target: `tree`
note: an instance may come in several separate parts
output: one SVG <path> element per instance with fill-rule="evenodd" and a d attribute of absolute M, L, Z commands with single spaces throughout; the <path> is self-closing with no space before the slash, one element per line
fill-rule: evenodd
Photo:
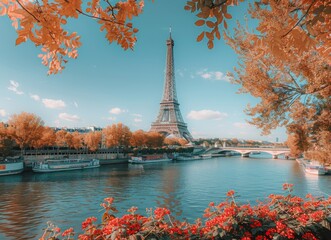
<path fill-rule="evenodd" d="M 61 147 L 65 147 L 66 145 L 66 138 L 67 132 L 64 130 L 62 129 L 60 130 L 55 133 L 56 137 L 56 144 L 58 148 Z"/>
<path fill-rule="evenodd" d="M 8 137 L 7 130 L 3 122 L 0 122 L 0 147 L 3 147 L 5 139 L 9 138 Z"/>
<path fill-rule="evenodd" d="M 10 137 L 11 138 L 16 141 L 16 142 L 20 147 L 22 151 L 22 155 L 25 147 L 30 146 L 31 146 L 33 142 L 35 142 L 42 137 L 43 127 L 44 123 L 41 119 L 41 118 L 35 115 L 30 113 L 23 112 L 20 114 L 15 114 L 9 119 L 8 124 L 8 133 Z"/>
<path fill-rule="evenodd" d="M 147 133 L 142 130 L 138 130 L 134 132 L 133 131 L 132 136 L 130 141 L 130 145 L 136 147 L 142 147 L 146 146 L 147 137 Z"/>
<path fill-rule="evenodd" d="M 331 103 L 331 68 L 330 39 L 331 21 L 329 16 L 330 6 L 328 1 L 310 1 L 306 0 L 288 1 L 282 0 L 278 1 L 273 0 L 256 2 L 254 6 L 250 6 L 249 12 L 253 18 L 258 20 L 257 34 L 239 24 L 232 37 L 230 32 L 225 33 L 225 38 L 230 46 L 238 53 L 240 60 L 240 67 L 235 69 L 235 74 L 231 74 L 233 82 L 242 86 L 241 92 L 247 92 L 261 100 L 255 107 L 248 106 L 247 112 L 252 118 L 251 123 L 261 128 L 264 134 L 268 134 L 270 130 L 280 126 L 287 126 L 288 134 L 293 134 L 299 127 L 304 132 L 300 136 L 306 136 L 310 144 L 307 151 L 317 148 L 322 151 L 323 141 L 320 137 L 321 133 L 331 131 L 330 115 Z M 306 141 L 303 139 L 298 142 Z"/>
<path fill-rule="evenodd" d="M 8 133 L 7 129 L 4 123 L 0 122 L 0 157 L 2 157 L 4 158 L 8 156 L 12 155 L 12 149 L 14 145 L 14 144 L 13 140 L 10 139 Z"/>
<path fill-rule="evenodd" d="M 104 144 L 108 147 L 129 146 L 132 134 L 129 128 L 123 124 L 121 123 L 117 123 L 119 124 L 114 124 L 103 129 L 104 140 Z"/>
<path fill-rule="evenodd" d="M 54 146 L 56 138 L 54 130 L 49 127 L 45 127 L 43 126 L 41 130 L 41 134 L 40 138 L 36 139 L 35 139 L 31 142 L 31 146 L 35 148 L 35 149 L 39 149 L 43 147 L 50 146 Z"/>
<path fill-rule="evenodd" d="M 82 16 L 94 19 L 100 24 L 100 30 L 106 32 L 106 38 L 110 43 L 115 42 L 120 45 L 123 49 L 133 48 L 136 39 L 135 34 L 138 30 L 131 23 L 132 17 L 137 16 L 141 13 L 144 5 L 143 1 L 128 0 L 120 1 L 103 1 L 93 0 L 89 1 L 85 4 L 82 0 L 70 1 L 63 0 L 53 1 L 5 0 L 0 2 L 0 16 L 7 15 L 10 19 L 17 32 L 18 36 L 16 40 L 16 46 L 29 40 L 37 46 L 41 46 L 42 53 L 38 55 L 42 59 L 42 63 L 49 68 L 48 74 L 55 74 L 62 70 L 69 58 L 77 58 L 78 54 L 77 50 L 81 45 L 80 38 L 75 31 L 71 33 L 65 27 L 68 20 L 77 19 Z"/>
<path fill-rule="evenodd" d="M 81 148 L 83 144 L 83 137 L 81 133 L 80 135 L 80 133 L 76 131 L 71 134 L 72 136 L 72 140 L 71 147 L 77 150 Z"/>
<path fill-rule="evenodd" d="M 147 139 L 146 143 L 147 147 L 153 148 L 162 147 L 165 137 L 160 133 L 156 132 L 148 132 L 147 135 Z"/>
<path fill-rule="evenodd" d="M 102 141 L 102 132 L 97 131 L 95 132 L 90 132 L 86 134 L 85 134 L 84 138 L 84 142 L 89 150 L 93 152 L 97 150 L 99 147 Z"/>

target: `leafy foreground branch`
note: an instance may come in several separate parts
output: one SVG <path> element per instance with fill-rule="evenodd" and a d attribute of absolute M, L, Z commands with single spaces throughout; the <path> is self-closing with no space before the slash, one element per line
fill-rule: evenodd
<path fill-rule="evenodd" d="M 78 239 L 86 240 L 95 239 L 214 239 L 239 239 L 243 240 L 292 239 L 324 239 L 323 234 L 330 234 L 330 231 L 322 226 L 331 215 L 331 197 L 326 198 L 322 197 L 314 197 L 308 193 L 305 199 L 292 195 L 293 184 L 284 183 L 283 188 L 287 193 L 287 195 L 277 195 L 271 194 L 265 202 L 260 202 L 255 207 L 248 204 L 241 205 L 236 203 L 235 191 L 231 190 L 227 193 L 227 197 L 225 201 L 218 204 L 211 202 L 205 211 L 204 220 L 198 219 L 192 224 L 176 220 L 167 208 L 146 209 L 148 217 L 136 214 L 137 208 L 133 207 L 128 210 L 129 214 L 124 215 L 120 217 L 116 217 L 111 213 L 118 212 L 113 205 L 114 198 L 105 198 L 101 205 L 105 210 L 103 215 L 101 224 L 97 224 L 97 219 L 94 217 L 87 218 L 82 224 L 83 233 L 78 235 Z M 74 239 L 75 233 L 72 227 L 62 232 L 57 226 L 49 223 L 40 239 Z"/>

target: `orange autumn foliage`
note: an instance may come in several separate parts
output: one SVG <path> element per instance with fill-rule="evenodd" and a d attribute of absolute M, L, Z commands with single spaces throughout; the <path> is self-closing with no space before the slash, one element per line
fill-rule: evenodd
<path fill-rule="evenodd" d="M 200 19 L 195 22 L 196 26 L 205 28 L 198 36 L 197 41 L 199 42 L 206 38 L 208 48 L 211 49 L 214 47 L 214 40 L 216 39 L 220 40 L 221 36 L 220 29 L 224 28 L 224 30 L 228 28 L 227 20 L 232 19 L 232 15 L 228 11 L 228 7 L 231 7 L 239 5 L 239 2 L 243 2 L 245 0 L 226 0 L 228 1 L 220 0 L 188 0 L 184 8 L 184 9 L 193 13 L 197 13 L 196 16 Z"/>
<path fill-rule="evenodd" d="M 254 32 L 247 27 L 239 24 L 232 35 L 229 31 L 225 35 L 226 42 L 239 54 L 239 67 L 235 69 L 235 74 L 230 74 L 234 83 L 241 85 L 241 92 L 248 93 L 261 100 L 256 106 L 248 106 L 247 112 L 252 118 L 251 123 L 262 129 L 264 134 L 268 134 L 270 130 L 280 126 L 286 126 L 288 132 L 297 138 L 297 143 L 303 145 L 299 149 L 308 153 L 315 150 L 330 155 L 331 108 L 331 45 L 331 35 L 329 34 L 331 29 L 330 8 L 328 1 L 317 0 L 279 1 L 259 1 L 250 6 L 249 12 L 253 18 L 258 20 L 258 26 Z M 313 159 L 323 161 L 317 153 Z"/>
<path fill-rule="evenodd" d="M 148 131 L 147 136 L 146 146 L 152 148 L 162 147 L 165 138 L 161 133 L 155 132 L 149 132 Z"/>
<path fill-rule="evenodd" d="M 41 137 L 37 139 L 34 140 L 31 144 L 31 146 L 37 149 L 39 149 L 43 147 L 47 147 L 54 146 L 55 144 L 56 137 L 55 133 L 53 129 L 49 127 L 43 127 L 41 131 Z"/>
<path fill-rule="evenodd" d="M 130 144 L 131 146 L 140 147 L 144 147 L 146 146 L 147 138 L 147 133 L 145 131 L 141 130 L 138 130 L 134 132 L 133 131 L 132 136 L 130 140 Z"/>
<path fill-rule="evenodd" d="M 105 146 L 109 148 L 109 147 L 122 146 L 126 147 L 129 146 L 132 134 L 129 128 L 125 125 L 121 123 L 117 123 L 107 127 L 103 129 L 103 138 Z"/>
<path fill-rule="evenodd" d="M 20 147 L 23 150 L 25 147 L 30 146 L 35 142 L 42 137 L 44 126 L 43 128 L 44 123 L 41 119 L 41 118 L 35 115 L 30 113 L 23 112 L 20 114 L 15 114 L 11 116 L 8 122 L 8 126 L 7 131 L 8 136 L 16 142 Z"/>
<path fill-rule="evenodd" d="M 38 55 L 42 59 L 42 63 L 49 68 L 48 74 L 55 74 L 62 71 L 66 62 L 71 58 L 77 58 L 78 54 L 78 49 L 81 45 L 80 38 L 76 32 L 70 32 L 66 27 L 67 22 L 85 16 L 96 20 L 100 26 L 100 30 L 106 32 L 106 38 L 110 43 L 115 42 L 120 45 L 123 49 L 133 48 L 136 41 L 135 33 L 139 30 L 134 29 L 131 21 L 134 16 L 138 16 L 142 11 L 144 4 L 143 0 L 139 1 L 132 0 L 120 1 L 106 1 L 92 0 L 85 3 L 81 0 L 59 0 L 53 1 L 45 0 L 41 1 L 19 0 L 0 0 L 0 16 L 8 16 L 12 22 L 13 27 L 15 28 L 18 35 L 16 41 L 16 46 L 29 40 L 37 46 L 41 46 L 42 53 Z"/>
<path fill-rule="evenodd" d="M 84 137 L 84 142 L 89 150 L 93 152 L 99 149 L 100 145 L 102 141 L 102 132 L 96 131 L 98 132 L 90 132 L 85 134 Z"/>
<path fill-rule="evenodd" d="M 55 140 L 57 148 L 58 147 L 63 147 L 67 146 L 66 142 L 66 138 L 67 132 L 65 130 L 61 129 L 60 131 L 57 131 L 55 135 L 56 135 L 56 140 Z"/>

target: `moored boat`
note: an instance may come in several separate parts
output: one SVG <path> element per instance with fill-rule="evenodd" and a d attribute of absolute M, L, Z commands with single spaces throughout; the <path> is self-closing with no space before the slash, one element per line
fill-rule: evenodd
<path fill-rule="evenodd" d="M 323 166 L 317 165 L 306 165 L 305 168 L 305 172 L 309 174 L 320 175 L 324 175 L 328 172 L 327 171 Z"/>
<path fill-rule="evenodd" d="M 98 159 L 68 159 L 62 158 L 64 159 L 47 159 L 43 161 L 34 164 L 33 168 L 32 166 L 32 171 L 41 173 L 54 172 L 64 171 L 77 170 L 95 168 L 101 167 Z"/>
<path fill-rule="evenodd" d="M 153 155 L 146 155 L 131 157 L 131 159 L 127 160 L 130 162 L 128 163 L 139 164 L 157 163 L 164 162 L 169 162 L 173 160 L 166 155 L 168 154 L 158 155 L 160 154 L 155 154 Z"/>
<path fill-rule="evenodd" d="M 202 154 L 199 156 L 203 159 L 208 159 L 212 158 L 212 154 L 210 153 L 206 154 Z"/>
<path fill-rule="evenodd" d="M 17 174 L 23 172 L 24 168 L 23 160 L 20 158 L 6 158 L 5 160 L 1 161 L 0 162 L 0 176 L 10 175 Z"/>
<path fill-rule="evenodd" d="M 176 160 L 179 161 L 188 161 L 195 160 L 199 160 L 203 159 L 202 156 L 189 154 L 182 154 L 184 155 L 180 155 L 176 157 Z"/>
<path fill-rule="evenodd" d="M 302 160 L 302 164 L 306 173 L 310 174 L 319 175 L 323 175 L 327 174 L 328 171 L 327 170 L 324 166 L 317 162 L 313 161 L 306 160 Z"/>

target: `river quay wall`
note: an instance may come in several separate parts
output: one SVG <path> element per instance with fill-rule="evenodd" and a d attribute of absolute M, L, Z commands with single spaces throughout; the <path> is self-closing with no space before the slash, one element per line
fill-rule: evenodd
<path fill-rule="evenodd" d="M 128 160 L 128 155 L 120 149 L 111 148 L 109 149 L 99 149 L 95 152 L 88 152 L 87 150 L 83 149 L 76 150 L 72 149 L 58 149 L 36 150 L 24 150 L 23 153 L 17 151 L 16 155 L 20 155 L 22 154 L 25 167 L 28 169 L 31 168 L 34 163 L 38 162 L 43 161 L 50 158 L 72 158 L 93 159 L 91 158 L 99 159 L 101 165 L 107 164 L 126 163 Z"/>

